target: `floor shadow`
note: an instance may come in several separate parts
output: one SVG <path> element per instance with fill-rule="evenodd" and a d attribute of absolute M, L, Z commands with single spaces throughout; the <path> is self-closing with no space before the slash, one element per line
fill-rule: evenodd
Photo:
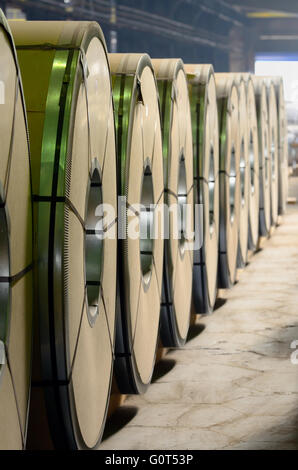
<path fill-rule="evenodd" d="M 176 363 L 175 359 L 164 358 L 160 360 L 160 361 L 156 363 L 153 374 L 152 379 L 152 383 L 153 383 L 165 375 L 169 372 L 175 367 Z"/>
<path fill-rule="evenodd" d="M 215 303 L 214 310 L 215 311 L 216 311 L 226 304 L 227 300 L 228 299 L 218 298 L 217 299 Z"/>
<path fill-rule="evenodd" d="M 123 428 L 137 415 L 138 409 L 137 407 L 127 406 L 123 405 L 116 410 L 107 420 L 103 437 L 103 441 L 119 431 Z"/>
<path fill-rule="evenodd" d="M 197 324 L 191 325 L 189 329 L 187 340 L 187 342 L 193 339 L 203 332 L 205 328 L 205 325 L 199 323 Z"/>

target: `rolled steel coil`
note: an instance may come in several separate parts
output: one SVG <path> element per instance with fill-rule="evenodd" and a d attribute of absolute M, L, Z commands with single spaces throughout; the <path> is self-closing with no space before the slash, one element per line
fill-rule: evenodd
<path fill-rule="evenodd" d="M 239 228 L 238 260 L 237 265 L 239 268 L 243 268 L 247 264 L 248 248 L 248 238 L 249 216 L 249 208 L 250 178 L 249 149 L 248 119 L 246 83 L 242 74 L 236 73 L 232 75 L 238 88 L 239 98 L 239 111 L 240 155 L 240 205 Z"/>
<path fill-rule="evenodd" d="M 13 40 L 8 24 L 0 9 L 0 126 L 1 148 L 0 171 L 0 279 L 0 303 L 1 307 L 0 320 L 0 450 L 16 450 L 24 449 L 26 442 L 28 409 L 30 392 L 32 328 L 32 270 L 33 264 L 31 184 L 31 171 L 27 133 L 26 112 L 19 68 Z"/>
<path fill-rule="evenodd" d="M 278 175 L 278 211 L 279 215 L 285 214 L 288 191 L 288 150 L 287 127 L 287 120 L 284 95 L 284 90 L 283 81 L 281 77 L 273 77 L 272 79 L 275 87 L 276 97 L 277 102 L 278 120 L 278 141 L 279 161 L 278 166 L 279 170 Z"/>
<path fill-rule="evenodd" d="M 252 76 L 249 74 L 242 74 L 246 84 L 247 119 L 248 127 L 248 146 L 250 174 L 249 195 L 249 201 L 248 247 L 251 251 L 255 251 L 257 247 L 259 235 L 259 149 L 258 132 L 256 108 L 255 94 Z"/>
<path fill-rule="evenodd" d="M 220 288 L 229 288 L 235 283 L 236 277 L 239 236 L 240 200 L 240 139 L 239 116 L 239 102 L 237 86 L 232 76 L 228 74 L 219 74 L 215 74 L 219 118 L 220 134 L 220 147 L 219 168 L 220 176 L 219 180 L 220 192 L 219 258 L 219 269 L 218 284 Z"/>
<path fill-rule="evenodd" d="M 143 393 L 150 383 L 154 367 L 159 325 L 164 245 L 161 229 L 163 218 L 163 197 L 164 191 L 161 131 L 156 82 L 150 58 L 145 54 L 109 54 L 111 66 L 118 147 L 118 193 L 124 201 L 121 211 L 122 220 L 120 230 L 124 230 L 119 239 L 119 293 L 115 368 L 118 386 L 122 393 Z M 130 231 L 134 226 L 135 236 Z"/>
<path fill-rule="evenodd" d="M 267 86 L 268 107 L 269 119 L 269 128 L 270 170 L 270 184 L 271 206 L 271 226 L 275 226 L 277 224 L 278 214 L 278 205 L 279 183 L 279 152 L 278 129 L 278 125 L 277 104 L 276 100 L 275 87 L 273 82 L 271 78 L 266 78 Z"/>
<path fill-rule="evenodd" d="M 193 299 L 195 311 L 199 313 L 211 313 L 215 304 L 217 293 L 218 254 L 219 208 L 219 141 L 218 116 L 214 73 L 212 65 L 205 65 L 185 64 L 185 69 L 187 76 L 191 109 L 194 165 L 194 193 L 195 203 L 203 205 L 203 235 L 202 246 L 194 252 L 193 285 Z"/>
<path fill-rule="evenodd" d="M 36 284 L 37 322 L 35 359 L 37 363 L 32 390 L 45 401 L 51 438 L 56 448 L 81 449 L 97 448 L 101 439 L 108 405 L 112 374 L 114 340 L 117 246 L 116 231 L 116 214 L 109 219 L 102 213 L 102 203 L 117 208 L 115 136 L 111 84 L 105 42 L 101 29 L 95 22 L 11 22 L 23 76 L 32 146 L 34 208 L 36 216 Z M 38 402 L 32 402 L 32 413 L 42 413 Z"/>
<path fill-rule="evenodd" d="M 191 308 L 193 271 L 193 251 L 190 246 L 193 242 L 194 197 L 192 133 L 190 107 L 187 82 L 183 62 L 179 59 L 154 59 L 153 64 L 157 79 L 160 101 L 163 142 L 165 201 L 168 207 L 175 209 L 170 211 L 169 224 L 169 236 L 165 241 L 165 249 L 160 332 L 162 344 L 167 347 L 180 347 L 185 343 L 189 329 Z M 179 237 L 176 236 L 178 228 Z"/>
<path fill-rule="evenodd" d="M 271 158 L 269 132 L 269 117 L 268 110 L 266 86 L 264 78 L 256 76 L 253 76 L 253 82 L 255 91 L 255 95 L 257 115 L 259 149 L 259 236 L 268 236 L 271 223 L 271 205 L 270 182 L 270 174 Z"/>

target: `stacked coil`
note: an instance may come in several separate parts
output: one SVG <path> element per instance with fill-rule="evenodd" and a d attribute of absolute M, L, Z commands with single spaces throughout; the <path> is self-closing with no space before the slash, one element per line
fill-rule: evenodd
<path fill-rule="evenodd" d="M 266 84 L 264 78 L 253 76 L 253 81 L 255 92 L 258 131 L 259 151 L 259 230 L 260 236 L 268 236 L 271 224 L 271 203 L 270 184 L 271 158 L 269 134 L 269 121 Z"/>
<path fill-rule="evenodd" d="M 239 268 L 243 268 L 247 264 L 248 250 L 248 235 L 249 213 L 249 203 L 250 181 L 249 148 L 248 122 L 247 117 L 248 114 L 247 109 L 247 96 L 246 85 L 243 76 L 240 74 L 233 74 L 234 79 L 238 89 L 239 99 L 239 128 L 240 150 L 240 203 L 239 226 L 238 260 L 237 265 Z"/>
<path fill-rule="evenodd" d="M 118 385 L 122 393 L 143 393 L 150 383 L 153 371 L 158 337 L 164 245 L 161 231 L 163 226 L 163 197 L 164 193 L 161 130 L 156 83 L 152 65 L 148 55 L 132 54 L 113 54 L 109 56 L 111 67 L 118 146 L 118 194 L 125 200 L 120 212 L 122 220 L 120 230 L 125 230 L 119 241 L 119 300 L 118 304 L 116 354 L 115 366 Z"/>
<path fill-rule="evenodd" d="M 96 23 L 82 22 L 11 22 L 23 77 L 32 146 L 33 190 L 36 241 L 35 245 L 36 267 L 36 324 L 35 367 L 32 387 L 41 413 L 46 411 L 52 440 L 56 448 L 84 449 L 97 447 L 101 439 L 106 415 L 112 375 L 114 341 L 117 239 L 108 234 L 116 229 L 116 215 L 109 220 L 96 212 L 102 202 L 116 208 L 116 167 L 114 121 L 110 77 L 105 44 L 101 29 Z"/>
<path fill-rule="evenodd" d="M 195 228 L 200 245 L 194 252 L 193 283 L 193 302 L 196 313 L 211 313 L 214 307 L 217 294 L 218 244 L 219 222 L 219 143 L 218 116 L 215 80 L 212 65 L 202 65 L 186 64 L 185 68 L 187 76 L 191 109 L 193 144 L 194 172 L 194 196 L 195 204 L 201 204 L 203 209 L 202 224 L 198 224 Z M 198 218 L 198 210 L 194 213 Z"/>
<path fill-rule="evenodd" d="M 248 246 L 249 250 L 254 251 L 257 249 L 259 234 L 259 196 L 260 192 L 259 183 L 259 150 L 258 129 L 255 94 L 252 76 L 249 74 L 243 74 L 243 77 L 246 83 L 246 95 L 247 115 L 248 137 L 248 154 L 250 171 L 249 200 L 248 204 L 249 208 L 248 227 Z"/>
<path fill-rule="evenodd" d="M 194 211 L 192 130 L 187 81 L 183 64 L 180 59 L 154 59 L 153 64 L 157 79 L 160 101 L 163 146 L 165 201 L 169 210 L 169 217 L 168 236 L 165 241 L 164 267 L 163 278 L 160 334 L 163 345 L 167 347 L 180 347 L 186 342 L 190 322 L 192 291 L 193 263 L 193 255 L 192 246 L 194 242 L 193 225 Z"/>
<path fill-rule="evenodd" d="M 0 300 L 1 304 L 0 325 L 0 449 L 24 449 L 26 442 L 30 388 L 32 336 L 32 311 L 33 307 L 32 290 L 33 247 L 32 242 L 32 219 L 31 168 L 29 155 L 26 112 L 18 62 L 11 32 L 5 17 L 0 11 L 0 66 L 1 108 L 0 125 L 1 147 L 0 172 L 0 252 L 1 256 L 0 271 Z"/>
<path fill-rule="evenodd" d="M 269 121 L 269 134 L 270 164 L 270 189 L 271 219 L 271 226 L 276 226 L 278 219 L 278 207 L 279 185 L 279 177 L 280 169 L 279 161 L 278 120 L 276 96 L 275 91 L 275 87 L 273 82 L 270 77 L 266 80 L 267 84 L 268 105 Z"/>
<path fill-rule="evenodd" d="M 288 151 L 287 128 L 287 121 L 285 105 L 283 81 L 280 77 L 273 77 L 272 80 L 274 84 L 276 95 L 278 118 L 278 165 L 279 169 L 278 178 L 278 211 L 279 215 L 283 215 L 286 210 L 286 205 L 288 190 Z"/>
<path fill-rule="evenodd" d="M 220 130 L 219 135 L 219 163 L 220 211 L 219 234 L 219 269 L 218 284 L 220 288 L 229 288 L 235 283 L 236 277 L 239 236 L 240 198 L 240 131 L 238 123 L 239 121 L 239 103 L 238 90 L 235 82 L 233 78 L 230 74 L 215 74 L 219 120 L 219 126 Z"/>
<path fill-rule="evenodd" d="M 264 237 L 269 237 L 285 212 L 287 195 L 287 124 L 282 80 L 278 77 L 258 77 L 243 73 L 214 74 L 212 65 L 184 64 L 181 59 L 152 59 L 146 54 L 107 54 L 103 32 L 95 22 L 8 22 L 0 13 L 0 132 L 2 147 L 0 167 L 0 449 L 48 448 L 63 449 L 97 449 L 100 445 L 108 412 L 113 373 L 121 393 L 144 393 L 151 383 L 159 343 L 164 347 L 182 347 L 187 339 L 192 312 L 211 313 L 214 309 L 219 288 L 231 288 L 236 281 L 237 269 L 247 265 L 249 251 L 256 251 Z"/>

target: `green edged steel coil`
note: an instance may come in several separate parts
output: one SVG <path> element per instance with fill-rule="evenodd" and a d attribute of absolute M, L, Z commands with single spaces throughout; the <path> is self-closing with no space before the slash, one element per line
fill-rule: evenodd
<path fill-rule="evenodd" d="M 283 81 L 281 77 L 271 77 L 275 87 L 277 104 L 278 118 L 278 135 L 279 157 L 279 163 L 278 165 L 279 169 L 278 184 L 279 189 L 278 204 L 278 211 L 279 215 L 284 214 L 286 210 L 286 206 L 288 191 L 288 151 L 287 128 L 287 120 L 285 104 L 284 93 L 284 88 Z"/>
<path fill-rule="evenodd" d="M 249 146 L 247 99 L 246 85 L 242 74 L 234 73 L 233 76 L 238 89 L 239 97 L 239 110 L 240 154 L 240 203 L 239 226 L 238 262 L 237 263 L 238 268 L 244 268 L 247 262 L 248 250 L 248 238 L 249 216 L 249 204 L 250 182 Z"/>
<path fill-rule="evenodd" d="M 255 94 L 252 76 L 249 74 L 242 74 L 246 84 L 246 98 L 247 114 L 248 136 L 248 153 L 250 172 L 249 197 L 248 229 L 248 246 L 249 250 L 254 251 L 257 249 L 259 234 L 259 156 L 259 149 L 258 132 L 256 108 Z"/>
<path fill-rule="evenodd" d="M 0 315 L 0 450 L 24 449 L 26 442 L 28 409 L 29 405 L 31 366 L 32 332 L 32 269 L 33 265 L 32 248 L 32 234 L 31 173 L 27 132 L 26 113 L 20 74 L 14 43 L 8 24 L 0 9 L 0 133 L 1 143 L 0 176 L 0 301 L 1 308 Z"/>
<path fill-rule="evenodd" d="M 162 232 L 164 214 L 163 201 L 164 194 L 161 131 L 156 82 L 150 58 L 145 54 L 110 54 L 109 58 L 111 66 L 118 150 L 118 193 L 120 198 L 119 211 L 119 254 L 118 259 L 119 293 L 115 358 L 115 370 L 118 386 L 122 393 L 143 393 L 150 384 L 155 362 L 159 326 L 163 260 L 164 246 Z"/>
<path fill-rule="evenodd" d="M 212 65 L 185 64 L 184 66 L 187 76 L 189 92 L 192 122 L 192 128 L 194 167 L 194 190 L 195 204 L 203 204 L 203 242 L 201 247 L 194 251 L 193 286 L 193 298 L 195 313 L 211 313 L 215 304 L 217 293 L 218 247 L 219 215 L 219 142 L 218 117 L 214 74 Z"/>
<path fill-rule="evenodd" d="M 271 227 L 276 226 L 278 221 L 278 207 L 279 185 L 279 148 L 278 125 L 277 102 L 274 83 L 271 77 L 266 77 L 265 82 L 266 82 L 269 120 L 269 139 L 270 161 L 270 195 L 271 217 Z"/>
<path fill-rule="evenodd" d="M 247 109 L 247 96 L 246 85 L 243 74 L 239 73 L 231 73 L 231 78 L 233 78 L 238 90 L 239 106 L 239 128 L 240 150 L 240 201 L 239 224 L 239 238 L 237 264 L 238 268 L 242 268 L 246 265 L 248 253 L 248 234 L 249 212 L 250 173 L 249 156 L 248 114 Z"/>
<path fill-rule="evenodd" d="M 33 384 L 36 399 L 31 408 L 32 414 L 45 412 L 37 398 L 41 396 L 46 408 L 51 438 L 56 448 L 81 449 L 97 448 L 101 440 L 108 404 L 112 376 L 115 318 L 117 243 L 116 236 L 116 213 L 109 220 L 100 212 L 101 202 L 117 210 L 115 135 L 111 85 L 104 38 L 99 25 L 89 22 L 11 22 L 23 77 L 32 149 L 34 211 L 36 215 L 36 325 L 35 366 Z"/>
<path fill-rule="evenodd" d="M 239 235 L 240 203 L 240 139 L 239 116 L 239 105 L 238 90 L 233 78 L 230 74 L 219 74 L 215 74 L 219 118 L 220 138 L 220 155 L 219 160 L 220 182 L 220 217 L 219 240 L 219 271 L 218 284 L 220 288 L 230 288 L 235 282 L 236 278 Z"/>
<path fill-rule="evenodd" d="M 268 236 L 271 223 L 271 213 L 270 174 L 271 158 L 269 134 L 269 120 L 266 85 L 263 77 L 253 76 L 253 81 L 255 92 L 257 116 L 259 150 L 259 236 Z"/>
<path fill-rule="evenodd" d="M 190 108 L 187 81 L 183 63 L 180 59 L 154 59 L 153 64 L 157 79 L 159 92 L 163 138 L 165 201 L 169 210 L 169 235 L 165 241 L 164 273 L 163 278 L 163 295 L 161 309 L 161 321 L 160 334 L 163 345 L 167 347 L 180 347 L 185 343 L 189 329 L 192 294 L 193 265 L 194 195 L 192 133 Z"/>

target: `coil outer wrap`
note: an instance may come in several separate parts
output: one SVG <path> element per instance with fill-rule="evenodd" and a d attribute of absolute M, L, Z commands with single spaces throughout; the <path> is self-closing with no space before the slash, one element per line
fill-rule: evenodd
<path fill-rule="evenodd" d="M 153 64 L 157 79 L 159 92 L 163 138 L 165 201 L 169 208 L 174 207 L 179 208 L 188 205 L 187 212 L 180 228 L 185 224 L 179 240 L 175 235 L 179 221 L 179 214 L 176 219 L 177 209 L 170 210 L 169 225 L 169 237 L 165 242 L 164 272 L 163 281 L 163 292 L 161 312 L 161 325 L 160 332 L 163 345 L 167 347 L 179 347 L 185 343 L 189 327 L 191 306 L 193 270 L 193 246 L 194 214 L 193 207 L 194 201 L 193 158 L 191 118 L 187 81 L 183 64 L 180 59 L 154 59 Z"/>
<path fill-rule="evenodd" d="M 257 115 L 258 134 L 259 146 L 259 197 L 260 195 L 259 204 L 259 232 L 260 236 L 268 236 L 271 224 L 270 179 L 271 154 L 270 150 L 269 131 L 269 120 L 266 85 L 264 79 L 265 78 L 253 76 L 253 81 L 255 92 Z"/>
<path fill-rule="evenodd" d="M 30 390 L 32 338 L 32 311 L 33 305 L 32 294 L 33 242 L 32 212 L 31 167 L 28 141 L 26 111 L 19 67 L 13 39 L 9 26 L 0 9 L 0 42 L 1 56 L 0 60 L 1 106 L 0 126 L 1 148 L 0 173 L 0 222 L 1 226 L 0 241 L 0 302 L 1 306 L 0 323 L 0 449 L 5 450 L 24 449 L 26 444 Z"/>
<path fill-rule="evenodd" d="M 277 106 L 278 116 L 278 138 L 279 160 L 278 168 L 279 168 L 278 182 L 279 182 L 278 186 L 279 190 L 278 194 L 278 211 L 279 215 L 283 215 L 286 210 L 286 206 L 288 191 L 288 152 L 287 129 L 287 120 L 285 104 L 283 80 L 279 77 L 272 77 L 273 82 L 275 87 Z"/>
<path fill-rule="evenodd" d="M 233 79 L 229 74 L 215 74 L 217 93 L 217 97 L 220 128 L 220 156 L 219 160 L 220 182 L 220 218 L 219 241 L 219 288 L 229 288 L 234 284 L 236 277 L 239 236 L 240 200 L 240 150 L 239 117 L 239 101 L 237 88 Z"/>
<path fill-rule="evenodd" d="M 125 198 L 123 213 L 126 229 L 124 236 L 119 242 L 119 294 L 115 368 L 118 386 L 122 393 L 143 393 L 149 386 L 154 368 L 159 326 L 164 245 L 162 236 L 163 224 L 163 195 L 164 191 L 161 131 L 156 82 L 150 58 L 145 54 L 109 54 L 112 74 L 118 148 L 118 195 Z M 152 227 L 157 227 L 153 244 L 150 236 L 144 241 L 141 237 L 141 226 L 145 208 L 153 219 Z M 136 236 L 132 237 L 129 228 L 134 225 Z M 141 204 L 145 206 L 141 209 L 137 208 Z"/>
<path fill-rule="evenodd" d="M 203 212 L 203 235 L 202 246 L 194 252 L 193 289 L 193 300 L 196 313 L 212 313 L 217 294 L 218 244 L 219 220 L 219 137 L 215 79 L 212 65 L 205 65 L 186 64 L 185 68 L 187 75 L 191 109 L 194 165 L 194 196 L 196 204 L 202 204 Z M 200 231 L 202 227 L 195 227 Z"/>
<path fill-rule="evenodd" d="M 243 74 L 243 77 L 246 83 L 247 107 L 248 129 L 248 153 L 250 172 L 249 199 L 249 209 L 248 242 L 248 246 L 251 251 L 255 251 L 257 247 L 259 235 L 259 149 L 258 132 L 256 108 L 255 92 L 252 77 L 250 74 Z"/>
<path fill-rule="evenodd" d="M 117 209 L 115 138 L 111 86 L 105 43 L 101 29 L 95 22 L 11 22 L 22 71 L 27 105 L 32 151 L 34 209 L 36 217 L 36 327 L 37 332 L 33 388 L 36 398 L 36 406 L 32 407 L 32 412 L 44 413 L 46 408 L 51 437 L 56 448 L 81 449 L 98 448 L 104 427 L 111 384 L 114 347 L 117 245 L 116 235 L 107 236 L 99 246 L 96 230 L 96 207 L 100 200 Z M 102 231 L 109 235 L 116 228 L 116 214 L 108 224 L 104 221 Z"/>

